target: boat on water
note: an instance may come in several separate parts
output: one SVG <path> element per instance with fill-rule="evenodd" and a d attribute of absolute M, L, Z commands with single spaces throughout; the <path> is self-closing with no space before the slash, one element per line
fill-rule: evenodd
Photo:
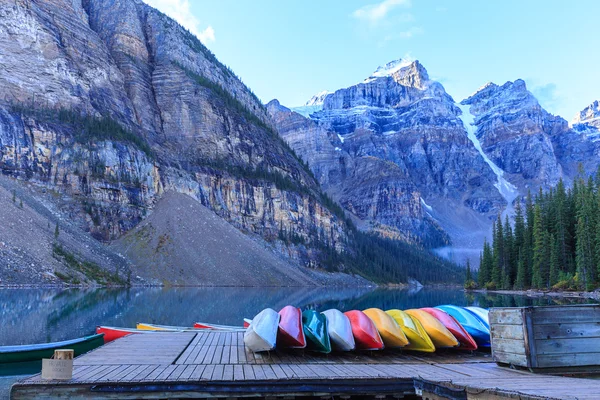
<path fill-rule="evenodd" d="M 363 312 L 359 310 L 352 310 L 344 313 L 349 319 L 357 350 L 382 350 L 384 347 L 384 343 L 373 321 Z"/>
<path fill-rule="evenodd" d="M 245 331 L 244 327 L 238 326 L 240 327 L 220 328 L 199 328 L 195 326 L 190 327 L 178 326 L 162 325 L 145 323 L 137 323 L 135 327 L 139 330 L 155 331 L 168 332 L 177 332 L 181 331 L 192 332 L 197 332 L 202 329 L 207 330 L 216 330 L 239 331 Z"/>
<path fill-rule="evenodd" d="M 442 310 L 435 308 L 422 308 L 420 309 L 430 314 L 441 322 L 455 337 L 459 343 L 458 349 L 463 350 L 475 350 L 478 348 L 477 344 L 470 334 L 463 328 L 454 317 Z"/>
<path fill-rule="evenodd" d="M 332 346 L 332 350 L 343 351 L 350 351 L 354 350 L 356 346 L 350 321 L 347 316 L 337 309 L 330 309 L 321 313 L 327 318 L 327 330 Z"/>
<path fill-rule="evenodd" d="M 371 308 L 363 311 L 374 323 L 383 341 L 386 348 L 399 348 L 407 346 L 409 342 L 406 336 L 396 321 L 389 315 L 382 310 L 377 308 Z"/>
<path fill-rule="evenodd" d="M 461 307 L 450 305 L 436 306 L 436 308 L 444 311 L 456 319 L 461 326 L 473 337 L 479 347 L 490 347 L 490 330 L 475 314 Z"/>
<path fill-rule="evenodd" d="M 385 311 L 389 316 L 393 318 L 400 327 L 406 336 L 409 342 L 409 344 L 405 346 L 405 349 L 410 350 L 424 352 L 435 352 L 435 346 L 431 339 L 418 319 L 403 311 L 395 309 Z"/>
<path fill-rule="evenodd" d="M 266 308 L 254 317 L 251 323 L 246 330 L 244 337 L 244 343 L 252 352 L 260 352 L 273 350 L 276 346 L 278 329 L 280 316 L 276 311 L 270 308 Z"/>
<path fill-rule="evenodd" d="M 243 326 L 229 325 L 223 325 L 215 324 L 200 322 L 196 322 L 193 326 L 194 329 L 223 330 L 227 331 L 236 330 L 245 330 L 249 325 L 250 324 L 245 322 Z M 251 320 L 247 320 L 250 321 L 251 323 Z"/>
<path fill-rule="evenodd" d="M 45 358 L 50 358 L 54 355 L 54 351 L 58 349 L 73 349 L 76 357 L 103 345 L 104 343 L 104 334 L 96 334 L 90 336 L 69 340 L 57 342 L 38 344 L 7 346 L 0 346 L 0 364 L 9 363 L 17 363 L 33 361 L 38 361 Z"/>
<path fill-rule="evenodd" d="M 490 329 L 489 316 L 489 310 L 479 307 L 474 306 L 471 306 L 467 307 L 463 307 L 467 310 L 471 312 L 477 316 L 484 324 L 488 329 Z"/>
<path fill-rule="evenodd" d="M 459 344 L 458 340 L 454 336 L 440 321 L 428 313 L 420 309 L 405 310 L 405 312 L 414 317 L 420 322 L 428 335 L 431 339 L 436 348 L 457 347 Z"/>
<path fill-rule="evenodd" d="M 302 324 L 307 343 L 307 349 L 318 352 L 325 353 L 330 353 L 332 349 L 327 327 L 327 320 L 324 315 L 314 310 L 306 310 L 302 312 Z"/>
<path fill-rule="evenodd" d="M 126 328 L 103 326 L 99 326 L 95 329 L 97 334 L 104 334 L 104 343 L 108 343 L 117 339 L 127 336 L 131 334 L 143 334 L 156 333 L 155 331 L 134 329 L 132 328 Z"/>
<path fill-rule="evenodd" d="M 306 340 L 303 327 L 302 318 L 302 313 L 299 308 L 288 305 L 279 311 L 280 317 L 277 338 L 277 344 L 284 347 L 293 348 L 306 348 Z"/>

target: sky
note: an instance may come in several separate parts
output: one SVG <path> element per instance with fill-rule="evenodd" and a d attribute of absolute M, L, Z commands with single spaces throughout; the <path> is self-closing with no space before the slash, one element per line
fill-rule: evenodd
<path fill-rule="evenodd" d="M 600 13 L 600 0 L 271 0 L 143 0 L 177 20 L 200 38 L 222 62 L 229 66 L 265 103 L 276 97 L 284 105 L 291 107 L 303 105 L 311 96 L 323 90 L 334 91 L 360 82 L 371 74 L 378 66 L 400 58 L 418 59 L 424 66 L 432 79 L 438 80 L 456 101 L 463 100 L 489 81 L 500 84 L 522 78 L 546 110 L 570 120 L 574 115 L 595 100 L 600 99 L 600 50 L 598 40 L 598 17 Z"/>

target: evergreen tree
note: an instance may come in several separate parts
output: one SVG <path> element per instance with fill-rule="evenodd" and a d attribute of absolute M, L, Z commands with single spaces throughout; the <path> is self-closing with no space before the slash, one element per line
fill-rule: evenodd
<path fill-rule="evenodd" d="M 502 272 L 504 265 L 504 238 L 502 220 L 499 214 L 497 220 L 493 226 L 493 262 L 491 275 L 491 279 L 498 287 L 502 287 Z"/>
<path fill-rule="evenodd" d="M 514 241 L 512 228 L 510 224 L 508 216 L 506 216 L 504 226 L 504 263 L 502 273 L 502 285 L 503 289 L 511 289 L 515 279 L 514 275 L 516 270 L 515 262 L 515 258 L 513 246 Z"/>
<path fill-rule="evenodd" d="M 549 240 L 547 231 L 543 229 L 543 221 L 542 217 L 541 206 L 536 203 L 535 207 L 534 218 L 533 237 L 534 241 L 533 246 L 533 255 L 532 278 L 532 287 L 539 288 L 546 286 L 549 269 L 547 253 L 547 247 Z"/>
<path fill-rule="evenodd" d="M 595 250 L 595 241 L 596 237 L 595 232 L 596 227 L 595 218 L 595 206 L 596 202 L 594 198 L 592 180 L 589 179 L 587 187 L 581 179 L 577 196 L 577 217 L 576 240 L 576 256 L 577 274 L 585 290 L 592 289 L 595 282 L 596 273 Z"/>
<path fill-rule="evenodd" d="M 527 270 L 525 262 L 525 257 L 521 251 L 518 256 L 517 275 L 515 285 L 515 289 L 520 290 L 526 289 L 528 285 L 527 284 Z"/>
<path fill-rule="evenodd" d="M 467 259 L 466 266 L 466 282 L 468 282 L 472 280 L 472 276 L 471 269 L 470 261 L 471 260 Z"/>
<path fill-rule="evenodd" d="M 560 274 L 560 241 L 556 238 L 554 234 L 550 234 L 550 243 L 551 247 L 550 254 L 550 265 L 549 282 L 549 286 L 552 286 L 558 283 Z"/>
<path fill-rule="evenodd" d="M 478 282 L 482 288 L 488 283 L 493 281 L 492 276 L 492 269 L 494 264 L 493 253 L 492 249 L 490 244 L 485 239 L 481 264 L 480 269 Z"/>

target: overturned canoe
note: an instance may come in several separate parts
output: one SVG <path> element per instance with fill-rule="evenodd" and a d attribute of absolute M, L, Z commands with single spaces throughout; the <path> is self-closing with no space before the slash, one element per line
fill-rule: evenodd
<path fill-rule="evenodd" d="M 471 312 L 476 315 L 485 326 L 489 329 L 490 329 L 489 318 L 489 310 L 479 307 L 474 306 L 471 306 L 467 307 L 463 307 L 467 310 Z"/>
<path fill-rule="evenodd" d="M 436 348 L 451 347 L 455 347 L 459 345 L 458 341 L 448 329 L 437 319 L 425 311 L 418 309 L 405 310 L 405 312 L 416 318 L 420 322 L 435 346 Z"/>
<path fill-rule="evenodd" d="M 383 341 L 373 321 L 365 314 L 361 311 L 357 310 L 352 310 L 344 313 L 349 319 L 357 350 L 381 350 L 385 347 Z"/>
<path fill-rule="evenodd" d="M 459 342 L 458 349 L 465 350 L 476 350 L 478 347 L 476 342 L 466 330 L 460 325 L 456 319 L 444 311 L 436 308 L 422 308 L 422 310 L 430 314 L 441 322 L 455 337 Z"/>
<path fill-rule="evenodd" d="M 280 315 L 272 309 L 268 308 L 256 315 L 247 329 L 244 335 L 244 342 L 247 347 L 254 352 L 269 351 L 275 349 Z"/>
<path fill-rule="evenodd" d="M 11 363 L 37 361 L 46 358 L 51 358 L 54 354 L 55 350 L 60 349 L 73 349 L 76 357 L 103 345 L 104 343 L 104 334 L 96 334 L 71 340 L 57 342 L 38 344 L 7 346 L 0 346 L 0 364 L 5 363 Z"/>
<path fill-rule="evenodd" d="M 280 318 L 278 330 L 277 341 L 279 346 L 291 348 L 306 348 L 306 342 L 302 320 L 302 313 L 300 309 L 292 306 L 287 306 L 279 311 Z"/>
<path fill-rule="evenodd" d="M 444 311 L 454 317 L 473 338 L 475 340 L 479 347 L 490 347 L 490 331 L 476 315 L 469 311 L 461 307 L 449 305 L 435 307 Z"/>
<path fill-rule="evenodd" d="M 406 336 L 409 342 L 405 349 L 423 352 L 435 352 L 435 346 L 419 320 L 407 313 L 401 310 L 393 309 L 385 312 L 396 321 Z"/>
<path fill-rule="evenodd" d="M 410 344 L 406 336 L 396 321 L 389 315 L 382 310 L 375 308 L 371 308 L 363 311 L 374 323 L 384 343 L 386 348 L 400 348 Z"/>
<path fill-rule="evenodd" d="M 329 335 L 332 346 L 332 349 L 340 351 L 350 351 L 355 349 L 355 343 L 350 322 L 347 316 L 337 309 L 330 309 L 321 313 L 327 318 L 327 331 Z"/>
<path fill-rule="evenodd" d="M 307 349 L 323 353 L 331 353 L 331 344 L 327 329 L 327 320 L 325 316 L 313 310 L 306 310 L 302 312 L 302 321 L 304 333 L 307 341 Z"/>

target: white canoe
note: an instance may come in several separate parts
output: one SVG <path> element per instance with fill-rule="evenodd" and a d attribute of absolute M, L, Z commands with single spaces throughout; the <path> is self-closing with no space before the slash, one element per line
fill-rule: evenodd
<path fill-rule="evenodd" d="M 244 342 L 247 347 L 254 352 L 270 351 L 275 348 L 280 315 L 272 309 L 268 308 L 262 311 L 254 317 L 250 325 L 247 329 L 244 335 Z"/>
<path fill-rule="evenodd" d="M 327 328 L 333 348 L 340 351 L 350 351 L 355 349 L 355 343 L 350 321 L 342 312 L 336 309 L 330 309 L 321 313 L 327 318 Z"/>

